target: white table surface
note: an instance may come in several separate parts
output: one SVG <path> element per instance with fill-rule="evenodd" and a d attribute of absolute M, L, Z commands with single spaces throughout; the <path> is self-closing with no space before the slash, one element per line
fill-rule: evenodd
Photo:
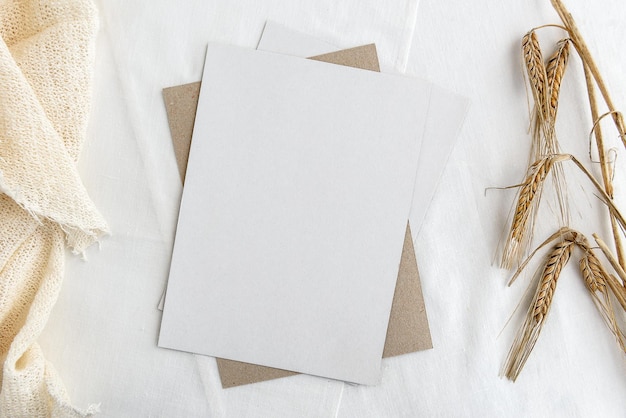
<path fill-rule="evenodd" d="M 547 23 L 560 23 L 548 0 L 470 1 L 407 0 L 403 1 L 324 1 L 230 0 L 144 1 L 98 0 L 101 16 L 91 125 L 79 167 L 88 191 L 109 222 L 114 234 L 89 251 L 87 263 L 70 255 L 64 287 L 40 344 L 62 377 L 76 406 L 101 403 L 102 416 L 223 417 L 576 416 L 623 416 L 626 409 L 626 362 L 588 296 L 573 262 L 563 272 L 548 322 L 519 380 L 513 384 L 497 375 L 522 317 L 519 313 L 505 326 L 531 278 L 527 275 L 511 288 L 505 287 L 510 274 L 492 264 L 515 191 L 484 191 L 487 187 L 517 184 L 523 176 L 529 148 L 527 99 L 520 53 L 520 39 L 530 28 Z M 161 314 L 155 308 L 166 281 L 181 188 L 160 93 L 163 87 L 200 79 L 203 47 L 210 41 L 254 47 L 267 18 L 347 47 L 372 42 L 378 44 L 383 65 L 421 76 L 470 98 L 472 106 L 422 229 L 415 236 L 416 251 L 435 349 L 383 361 L 383 383 L 376 387 L 358 387 L 307 375 L 222 390 L 214 359 L 155 347 Z M 619 108 L 626 109 L 626 53 L 626 6 L 619 0 L 566 1 L 600 67 Z M 573 57 L 565 78 L 557 128 L 564 149 L 587 161 L 587 141 L 590 124 L 580 59 Z M 568 186 L 573 199 L 572 225 L 586 233 L 599 232 L 609 240 L 603 211 L 585 181 L 573 173 Z M 607 124 L 606 133 L 619 151 L 616 194 L 626 196 L 624 150 Z M 555 229 L 548 213 L 546 225 L 539 225 L 536 236 L 542 239 Z M 557 39 L 557 29 L 540 31 L 547 45 Z"/>

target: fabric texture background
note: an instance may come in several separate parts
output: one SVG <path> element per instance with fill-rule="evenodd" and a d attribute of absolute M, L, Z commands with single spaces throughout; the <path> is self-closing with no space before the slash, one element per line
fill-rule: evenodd
<path fill-rule="evenodd" d="M 45 325 L 59 293 L 64 273 L 66 245 L 77 255 L 108 230 L 106 223 L 89 198 L 77 171 L 76 164 L 85 135 L 89 111 L 97 19 L 95 7 L 88 1 L 4 1 L 0 3 L 0 158 L 0 293 L 0 358 L 3 364 L 1 372 L 0 417 L 81 416 L 95 410 L 79 411 L 71 406 L 63 385 L 54 368 L 45 358 L 37 340 Z"/>

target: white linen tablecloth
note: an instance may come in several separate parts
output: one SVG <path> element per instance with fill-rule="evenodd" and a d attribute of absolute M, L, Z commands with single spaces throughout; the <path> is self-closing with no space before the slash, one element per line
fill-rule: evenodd
<path fill-rule="evenodd" d="M 489 187 L 514 185 L 523 178 L 529 148 L 528 109 L 520 51 L 521 36 L 532 27 L 560 21 L 547 0 L 497 2 L 482 0 L 472 2 L 420 0 L 383 1 L 323 1 L 231 0 L 143 1 L 99 0 L 101 26 L 98 42 L 93 110 L 88 139 L 79 165 L 87 189 L 111 226 L 113 235 L 88 252 L 88 262 L 70 256 L 64 287 L 41 342 L 48 359 L 56 366 L 75 405 L 101 402 L 102 416 L 316 417 L 447 416 L 623 416 L 626 405 L 626 370 L 624 358 L 593 305 L 572 262 L 563 273 L 548 322 L 520 378 L 515 384 L 497 376 L 523 314 L 518 312 L 505 327 L 531 277 L 523 277 L 511 288 L 505 287 L 510 274 L 492 264 L 515 190 L 484 190 Z M 255 47 L 267 18 L 346 47 L 376 42 L 382 65 L 424 77 L 471 99 L 471 109 L 420 233 L 414 239 L 435 349 L 385 360 L 382 385 L 363 388 L 307 375 L 222 390 L 214 359 L 155 347 L 161 313 L 155 309 L 167 278 L 181 188 L 161 95 L 162 87 L 200 80 L 204 49 L 208 41 Z M 597 60 L 619 108 L 626 109 L 626 80 L 622 75 L 626 60 L 621 48 L 626 40 L 626 9 L 619 0 L 566 1 Z M 580 59 L 574 57 L 564 80 L 557 132 L 565 150 L 585 158 L 590 121 Z M 573 208 L 573 226 L 587 233 L 597 231 L 609 238 L 603 210 L 585 181 L 573 172 L 569 184 L 577 203 Z M 616 194 L 626 194 L 623 174 L 618 173 Z M 607 124 L 607 134 L 622 156 L 624 151 Z M 556 28 L 540 32 L 548 41 L 556 41 Z M 541 239 L 553 230 L 540 226 L 536 236 Z M 617 158 L 617 170 L 625 171 L 623 159 Z"/>

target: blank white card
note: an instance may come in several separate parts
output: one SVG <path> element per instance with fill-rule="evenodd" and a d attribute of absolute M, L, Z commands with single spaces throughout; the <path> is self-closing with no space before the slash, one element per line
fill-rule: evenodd
<path fill-rule="evenodd" d="M 420 147 L 430 95 L 430 84 L 420 80 L 371 72 L 288 56 L 212 44 L 208 48 L 159 339 L 159 346 L 364 384 L 377 384 L 380 379 L 380 364 L 408 215 L 410 210 Z"/>

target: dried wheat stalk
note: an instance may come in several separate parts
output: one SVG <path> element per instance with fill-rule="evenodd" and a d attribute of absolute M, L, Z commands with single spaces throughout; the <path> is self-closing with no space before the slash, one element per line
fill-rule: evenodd
<path fill-rule="evenodd" d="M 555 123 L 558 106 L 558 100 L 562 81 L 567 65 L 569 57 L 569 39 L 565 38 L 558 42 L 556 51 L 549 59 L 546 69 L 548 84 L 548 119 L 552 125 Z"/>
<path fill-rule="evenodd" d="M 541 48 L 537 38 L 536 31 L 541 28 L 535 28 L 528 32 L 522 39 L 522 53 L 529 86 L 534 104 L 531 116 L 531 122 L 533 137 L 533 147 L 531 153 L 531 161 L 535 161 L 548 155 L 559 153 L 558 144 L 554 134 L 553 123 L 550 119 L 550 80 L 548 76 Z"/>
<path fill-rule="evenodd" d="M 567 65 L 569 54 L 569 44 L 567 40 L 563 40 L 558 44 L 558 48 L 548 61 L 547 68 L 544 62 L 543 55 L 536 33 L 539 28 L 535 28 L 528 32 L 522 39 L 522 53 L 530 88 L 534 102 L 533 113 L 531 117 L 533 138 L 531 153 L 531 163 L 561 152 L 554 129 L 561 83 Z M 531 206 L 529 222 L 517 212 L 520 206 L 516 206 L 513 223 L 504 246 L 501 265 L 506 268 L 510 268 L 520 262 L 521 258 L 526 254 L 534 226 L 534 216 L 537 212 L 539 199 Z M 567 209 L 567 200 L 564 193 L 565 188 L 565 177 L 562 167 L 558 165 L 551 170 L 551 174 L 561 217 L 560 221 L 561 225 L 567 225 L 569 221 L 569 213 Z"/>
<path fill-rule="evenodd" d="M 626 232 L 626 221 L 614 204 L 611 169 L 608 162 L 599 122 L 606 115 L 611 115 L 624 145 L 626 146 L 626 125 L 620 112 L 616 111 L 596 65 L 571 16 L 560 0 L 551 0 L 565 26 L 570 39 L 563 39 L 557 45 L 556 50 L 544 68 L 542 54 L 534 29 L 527 33 L 522 39 L 522 50 L 530 87 L 535 104 L 533 119 L 533 152 L 534 158 L 519 192 L 516 208 L 502 258 L 502 265 L 510 269 L 525 251 L 532 236 L 532 228 L 541 195 L 541 188 L 548 172 L 552 172 L 562 214 L 566 211 L 565 200 L 560 190 L 562 169 L 560 165 L 550 170 L 556 161 L 570 160 L 583 171 L 599 192 L 599 197 L 608 207 L 617 255 L 616 259 L 606 244 L 594 233 L 594 238 L 617 274 L 619 279 L 607 271 L 593 251 L 584 236 L 566 227 L 562 227 L 538 247 L 519 267 L 511 281 L 517 277 L 537 251 L 552 241 L 559 239 L 543 266 L 538 286 L 522 327 L 518 332 L 501 372 L 512 381 L 517 378 L 536 342 L 547 316 L 561 271 L 570 258 L 576 245 L 582 250 L 579 266 L 585 285 L 604 321 L 615 337 L 622 351 L 626 352 L 626 337 L 617 323 L 612 296 L 626 312 L 626 258 L 621 242 L 621 233 Z M 572 155 L 560 154 L 555 132 L 555 125 L 560 89 L 568 60 L 570 42 L 582 58 L 594 127 L 591 132 L 595 135 L 601 165 L 603 185 Z M 595 95 L 594 80 L 597 85 L 609 110 L 605 115 L 600 116 Z"/>
<path fill-rule="evenodd" d="M 545 120 L 547 116 L 547 75 L 542 53 L 539 44 L 535 31 L 532 30 L 522 37 L 522 49 L 524 61 L 527 72 L 529 82 L 534 100 L 540 116 L 540 120 Z"/>
<path fill-rule="evenodd" d="M 557 282 L 563 268 L 567 263 L 571 255 L 574 243 L 571 237 L 563 237 L 561 241 L 556 244 L 547 259 L 542 271 L 537 289 L 523 325 L 518 332 L 513 344 L 510 350 L 501 373 L 509 379 L 515 381 L 526 362 L 538 338 L 549 312 Z"/>
<path fill-rule="evenodd" d="M 545 179 L 552 166 L 552 159 L 547 157 L 537 161 L 529 167 L 526 178 L 521 186 L 514 212 L 513 219 L 505 245 L 501 263 L 504 268 L 510 269 L 519 260 L 526 249 L 530 240 L 529 223 L 532 227 L 532 222 L 538 206 L 539 199 L 535 199 L 541 192 L 543 185 Z"/>
<path fill-rule="evenodd" d="M 590 293 L 595 304 L 607 326 L 613 334 L 622 351 L 626 352 L 626 347 L 625 336 L 619 327 L 616 318 L 612 302 L 608 285 L 610 278 L 600 261 L 590 248 L 587 247 L 584 251 L 583 257 L 579 260 L 579 265 L 586 287 Z"/>
<path fill-rule="evenodd" d="M 613 115 L 614 122 L 625 147 L 626 145 L 626 125 L 624 122 L 622 114 L 616 110 L 605 83 L 595 62 L 572 16 L 565 7 L 561 0 L 551 0 L 553 7 L 557 12 L 568 31 L 575 47 L 578 53 L 593 76 L 595 80 L 607 106 Z"/>
<path fill-rule="evenodd" d="M 611 288 L 610 283 L 612 279 L 599 259 L 595 254 L 589 244 L 588 240 L 582 234 L 578 234 L 576 243 L 580 249 L 584 252 L 579 262 L 579 266 L 586 287 L 590 293 L 595 304 L 607 326 L 613 334 L 621 349 L 626 352 L 626 345 L 625 336 L 618 325 L 611 297 Z M 619 294 L 617 298 L 620 299 L 623 295 Z"/>
<path fill-rule="evenodd" d="M 610 215 L 614 218 L 618 225 L 624 231 L 626 231 L 626 220 L 618 209 L 615 205 L 612 198 L 608 195 L 603 187 L 584 166 L 581 162 L 572 155 L 562 154 L 563 157 L 568 156 L 568 159 L 572 161 L 587 177 L 594 186 L 599 193 L 599 197 L 603 203 L 605 203 L 609 211 Z"/>
<path fill-rule="evenodd" d="M 511 226 L 506 240 L 501 262 L 502 267 L 509 269 L 513 267 L 522 257 L 526 251 L 532 235 L 532 228 L 542 189 L 545 179 L 555 163 L 562 161 L 565 159 L 562 155 L 553 155 L 542 158 L 535 162 L 529 167 L 526 178 L 522 184 L 519 192 Z"/>
<path fill-rule="evenodd" d="M 548 61 L 546 69 L 547 79 L 547 107 L 546 111 L 547 115 L 546 119 L 543 123 L 543 141 L 539 138 L 534 138 L 534 142 L 539 141 L 539 145 L 535 144 L 534 149 L 543 149 L 546 154 L 556 154 L 561 152 L 555 129 L 558 106 L 558 100 L 560 92 L 562 80 L 566 70 L 569 57 L 569 39 L 565 38 L 557 43 L 557 48 Z M 560 219 L 561 225 L 569 225 L 569 212 L 567 208 L 567 200 L 564 192 L 566 188 L 565 175 L 561 166 L 557 166 L 552 173 L 553 180 L 555 187 L 556 195 L 561 217 Z"/>
<path fill-rule="evenodd" d="M 602 117 L 599 114 L 597 100 L 595 93 L 595 87 L 593 83 L 593 77 L 588 66 L 589 65 L 583 64 L 587 90 L 592 118 L 595 121 L 592 130 L 592 134 L 595 135 L 596 142 L 596 146 L 599 156 L 601 172 L 605 191 L 611 201 L 614 196 L 614 190 L 612 182 L 612 170 L 605 149 L 604 140 L 600 123 Z M 619 228 L 615 217 L 609 212 L 610 223 L 618 259 L 621 266 L 626 268 L 626 257 L 623 246 Z"/>
<path fill-rule="evenodd" d="M 626 124 L 621 113 L 616 110 L 605 83 L 595 62 L 572 16 L 565 7 L 561 0 L 551 0 L 552 5 L 559 15 L 569 34 L 575 48 L 582 60 L 584 69 L 594 127 L 597 148 L 600 159 L 603 181 L 606 193 L 613 199 L 613 189 L 609 163 L 606 158 L 606 152 L 600 128 L 595 126 L 602 117 L 598 117 L 597 101 L 595 94 L 595 89 L 592 80 L 596 83 L 613 119 L 616 128 L 625 147 L 626 147 Z M 623 247 L 621 236 L 611 212 L 609 215 L 617 257 L 622 268 L 626 268 L 626 253 Z"/>
<path fill-rule="evenodd" d="M 512 277 L 508 283 L 508 286 L 511 286 L 519 276 L 537 252 L 547 245 L 559 238 L 563 240 L 567 233 L 574 232 L 568 227 L 562 227 L 557 231 L 549 237 L 532 252 L 519 266 L 515 273 Z"/>
<path fill-rule="evenodd" d="M 518 332 L 506 360 L 501 373 L 509 379 L 515 381 L 519 375 L 535 345 L 548 314 L 556 289 L 556 285 L 562 270 L 569 260 L 575 247 L 579 247 L 583 253 L 579 265 L 584 282 L 593 300 L 603 319 L 618 343 L 622 351 L 626 352 L 626 337 L 617 322 L 610 291 L 612 287 L 611 278 L 593 251 L 584 235 L 565 227 L 558 231 L 541 244 L 538 249 L 557 239 L 559 240 L 547 258 L 542 270 L 538 286 L 523 325 Z M 621 293 L 617 299 L 621 301 Z M 516 275 L 521 271 L 517 270 Z"/>
<path fill-rule="evenodd" d="M 593 237 L 601 250 L 620 278 L 620 281 L 613 276 L 607 274 L 607 282 L 615 296 L 622 306 L 625 311 L 626 309 L 626 273 L 619 263 L 615 258 L 606 244 L 597 234 L 593 234 Z"/>

